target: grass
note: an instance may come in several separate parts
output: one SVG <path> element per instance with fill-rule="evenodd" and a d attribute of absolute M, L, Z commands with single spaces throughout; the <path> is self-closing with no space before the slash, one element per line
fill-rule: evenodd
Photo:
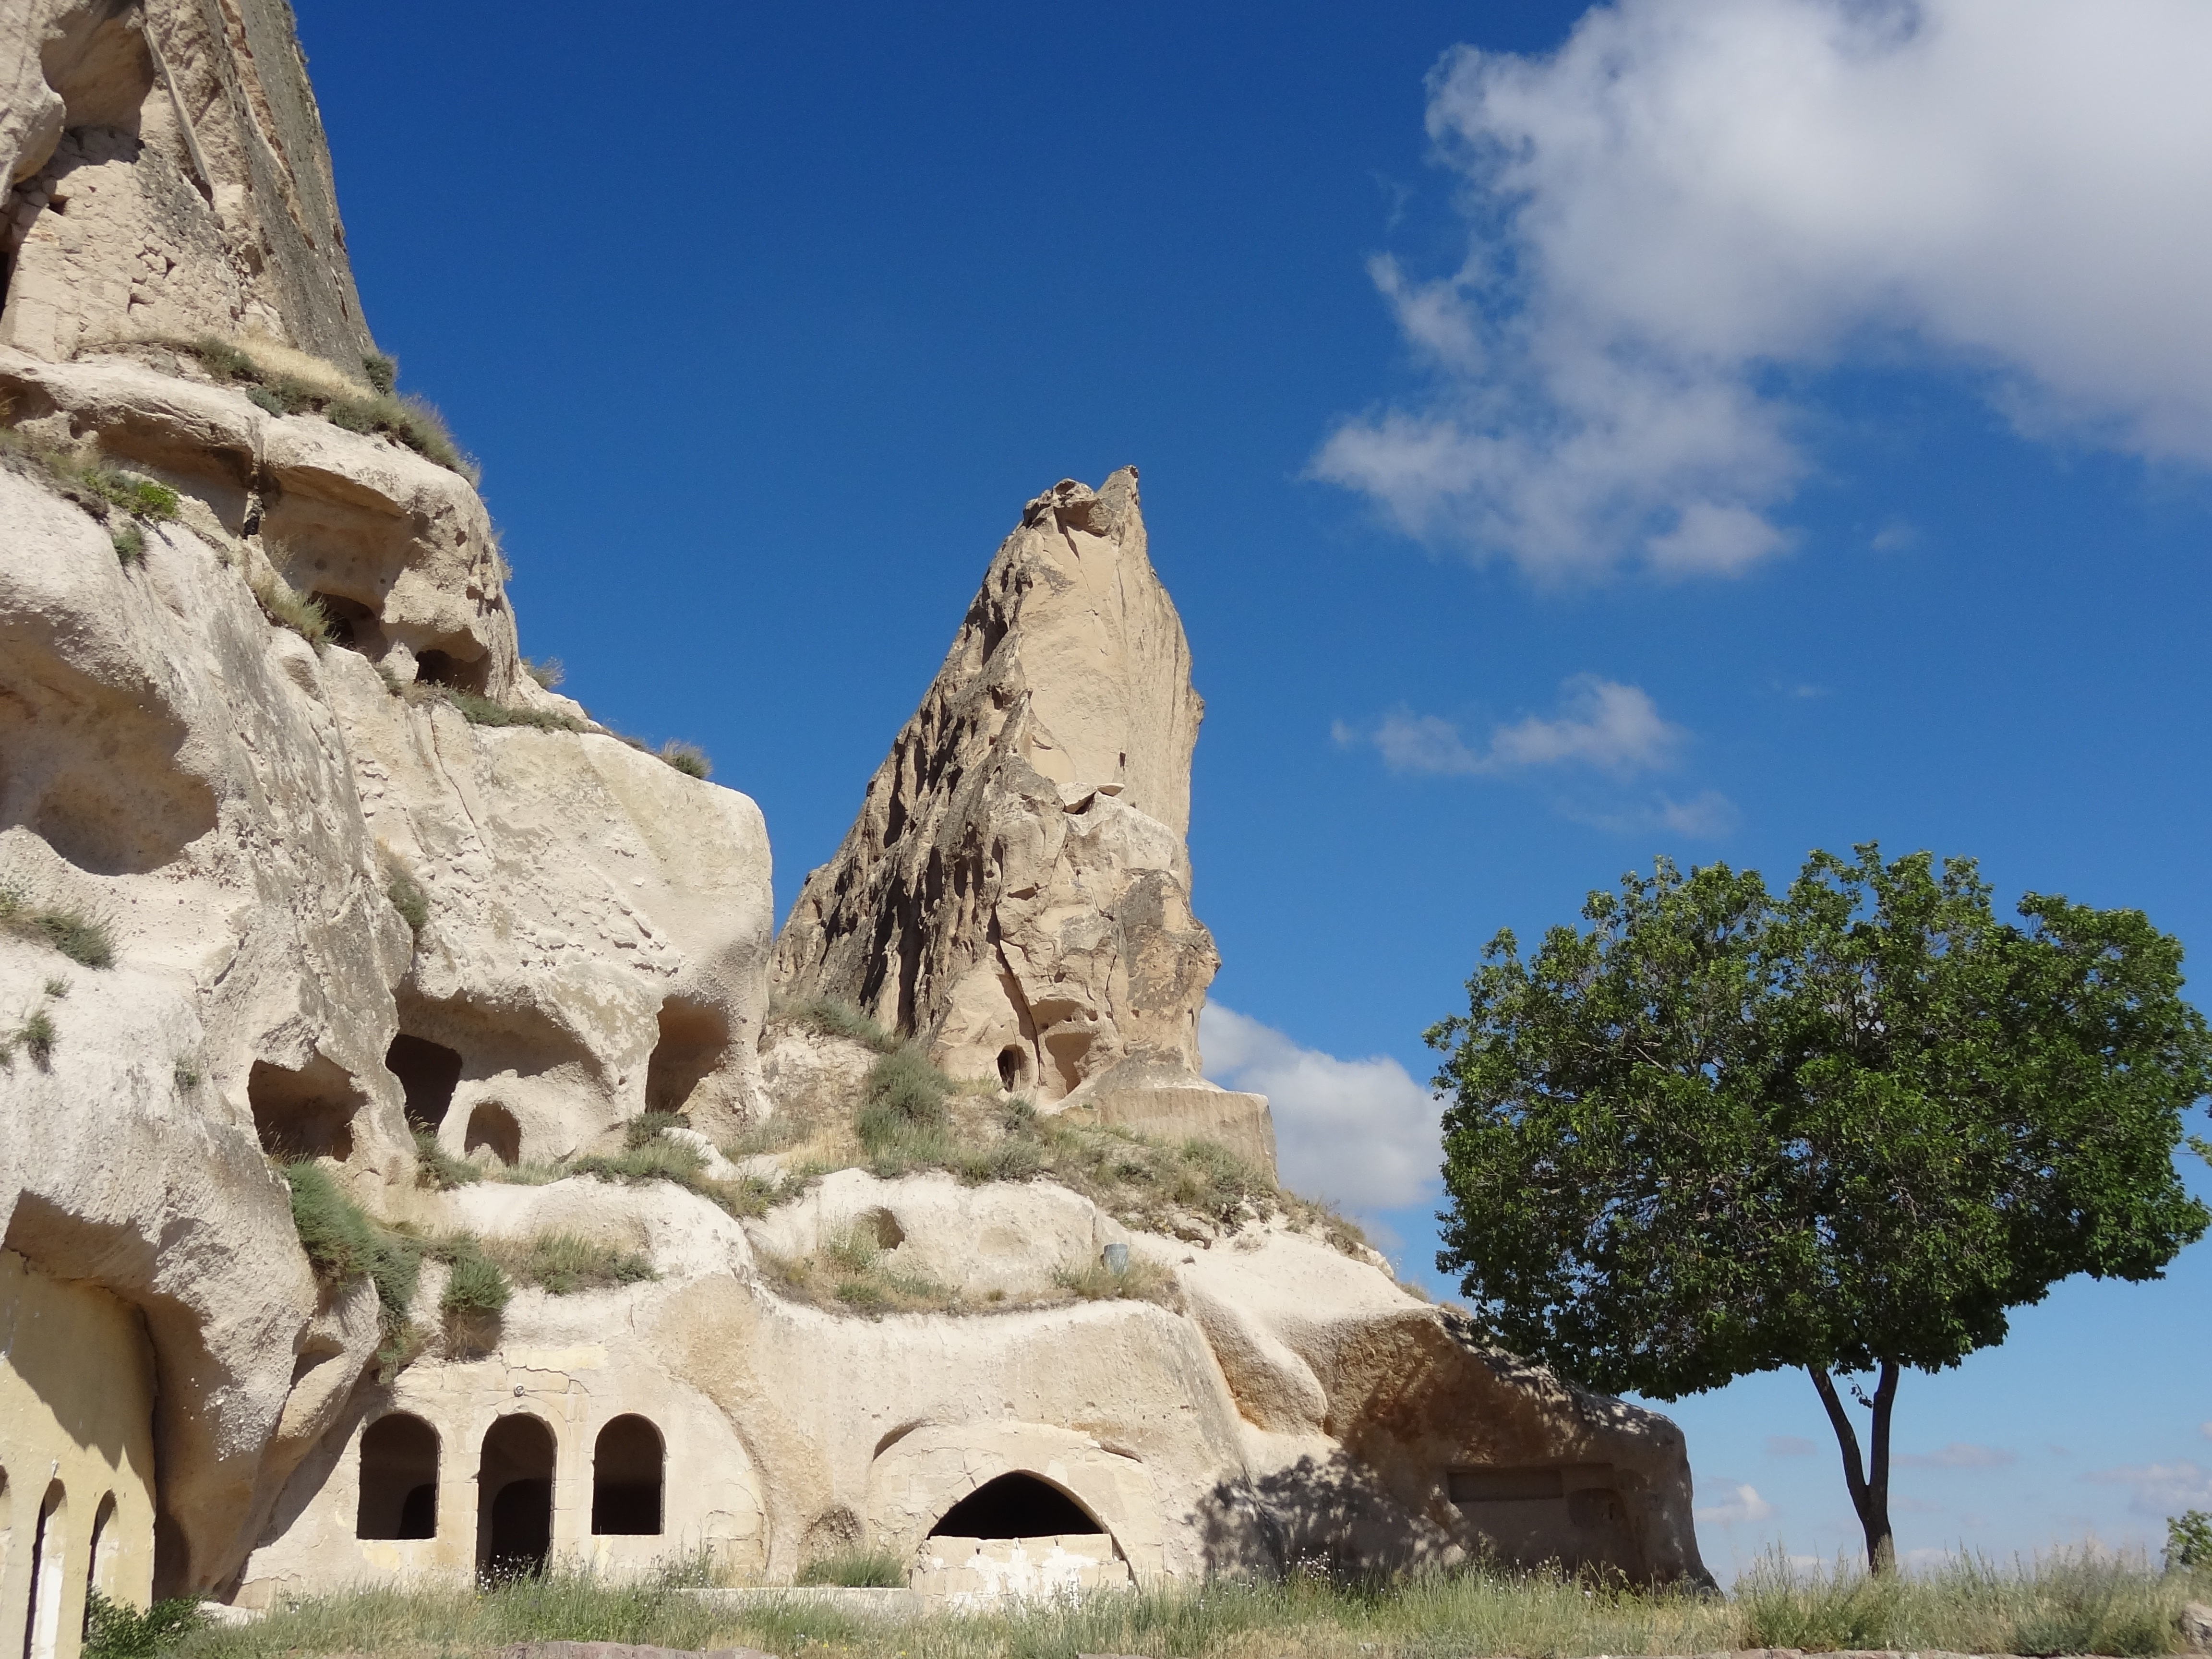
<path fill-rule="evenodd" d="M 592 1242 L 572 1233 L 556 1232 L 526 1241 L 483 1241 L 481 1250 L 520 1284 L 536 1286 L 556 1297 L 596 1289 L 611 1288 L 655 1279 L 659 1275 L 644 1255 Z"/>
<path fill-rule="evenodd" d="M 1133 1257 L 1118 1272 L 1100 1261 L 1062 1267 L 1054 1273 L 1054 1285 L 1079 1300 L 1141 1299 L 1170 1304 L 1175 1303 L 1175 1280 L 1169 1272 L 1149 1261 Z"/>
<path fill-rule="evenodd" d="M 629 1142 L 619 1154 L 579 1158 L 556 1170 L 549 1178 L 580 1174 L 624 1185 L 670 1182 L 716 1204 L 729 1214 L 742 1218 L 764 1215 L 781 1193 L 780 1186 L 751 1176 L 718 1180 L 707 1176 L 707 1158 L 693 1146 L 668 1138 L 660 1131 L 682 1122 L 672 1114 L 646 1114 L 625 1131 Z"/>
<path fill-rule="evenodd" d="M 906 1564 L 890 1551 L 854 1547 L 818 1559 L 803 1566 L 793 1581 L 799 1585 L 853 1588 L 905 1588 L 908 1581 Z"/>
<path fill-rule="evenodd" d="M 320 604 L 311 597 L 301 594 L 280 577 L 271 574 L 255 581 L 251 590 L 268 621 L 296 633 L 319 653 L 331 640 L 331 620 Z"/>
<path fill-rule="evenodd" d="M 574 718 L 559 712 L 513 708 L 468 690 L 450 687 L 434 687 L 421 689 L 453 708 L 471 724 L 495 727 L 526 727 L 551 732 L 581 732 L 587 728 Z"/>
<path fill-rule="evenodd" d="M 858 1042 L 884 1055 L 900 1048 L 900 1040 L 849 1003 L 829 997 L 817 997 L 793 1002 L 778 1002 L 771 1010 L 771 1018 L 781 1018 L 824 1035 Z"/>
<path fill-rule="evenodd" d="M 173 1650 L 179 1642 L 207 1625 L 207 1617 L 195 1598 L 179 1597 L 157 1601 L 143 1612 L 132 1606 L 111 1600 L 95 1586 L 87 1589 L 83 1659 L 153 1659 Z"/>
<path fill-rule="evenodd" d="M 88 459 L 63 447 L 5 424 L 10 411 L 0 405 L 0 461 L 25 475 L 40 478 L 58 493 L 81 507 L 97 521 L 106 524 L 118 514 L 150 524 L 175 520 L 181 502 L 177 492 L 163 484 L 94 459 Z M 118 559 L 127 566 L 143 555 L 143 532 L 134 524 L 118 528 L 113 539 Z M 123 548 L 126 536 L 136 541 L 133 551 L 126 556 Z"/>
<path fill-rule="evenodd" d="M 39 1070 L 48 1070 L 58 1041 L 58 1032 L 50 1013 L 42 1006 L 31 1010 L 12 1032 L 0 1041 L 0 1065 L 11 1061 L 14 1049 L 21 1048 Z"/>
<path fill-rule="evenodd" d="M 105 922 L 76 908 L 33 905 L 17 887 L 0 885 L 0 932 L 44 944 L 84 967 L 102 970 L 113 965 L 114 952 L 112 935 Z"/>
<path fill-rule="evenodd" d="M 553 690 L 565 682 L 566 673 L 564 662 L 556 656 L 542 659 L 520 659 L 520 667 L 541 689 Z"/>
<path fill-rule="evenodd" d="M 437 409 L 420 398 L 396 392 L 397 363 L 381 356 L 363 360 L 368 387 L 356 387 L 329 366 L 311 362 L 264 343 L 236 341 L 210 335 L 167 343 L 196 355 L 216 381 L 246 385 L 247 398 L 270 414 L 282 416 L 317 412 L 343 429 L 388 436 L 476 484 L 481 481 L 480 469 L 459 449 Z"/>
<path fill-rule="evenodd" d="M 419 1280 L 422 1249 L 416 1242 L 383 1229 L 341 1192 L 327 1170 L 304 1159 L 282 1166 L 289 1189 L 295 1230 L 317 1276 L 335 1286 L 366 1275 L 375 1284 L 385 1334 L 378 1353 L 380 1373 L 388 1380 L 420 1347 L 408 1313 Z"/>
<path fill-rule="evenodd" d="M 143 529 L 137 523 L 131 523 L 114 532 L 112 538 L 112 544 L 119 563 L 126 568 L 142 565 L 145 559 L 146 542 Z"/>
<path fill-rule="evenodd" d="M 696 744 L 676 739 L 669 739 L 657 752 L 659 758 L 673 769 L 688 776 L 704 781 L 711 776 L 712 763 L 705 750 Z"/>
<path fill-rule="evenodd" d="M 173 1650 L 187 1659 L 244 1659 L 370 1653 L 404 1659 L 492 1653 L 512 1644 L 558 1640 L 620 1642 L 697 1650 L 741 1644 L 786 1655 L 804 1650 L 843 1659 L 1057 1659 L 1073 1653 L 1120 1653 L 1174 1659 L 1453 1659 L 1464 1656 L 1578 1659 L 1584 1656 L 1689 1655 L 1769 1645 L 1785 1630 L 1811 1651 L 1833 1651 L 1848 1634 L 1863 1647 L 1972 1653 L 2148 1655 L 2177 1652 L 2181 1603 L 2212 1592 L 2204 1578 L 2152 1574 L 2142 1563 L 2071 1555 L 2000 1567 L 1971 1558 L 1893 1581 L 1876 1616 L 1837 1620 L 1839 1607 L 1870 1607 L 1860 1575 L 1750 1577 L 1729 1598 L 1681 1590 L 1642 1591 L 1549 1573 L 1479 1569 L 1420 1571 L 1387 1580 L 1300 1571 L 1279 1577 L 1112 1592 L 962 1613 L 860 1614 L 793 1596 L 726 1607 L 682 1594 L 665 1576 L 617 1582 L 567 1568 L 488 1589 L 367 1587 L 287 1601 L 256 1625 L 192 1632 Z M 816 1564 L 807 1577 L 866 1571 L 858 1553 Z"/>
<path fill-rule="evenodd" d="M 429 907 L 428 895 L 417 881 L 396 860 L 386 859 L 386 896 L 418 939 L 429 921 Z"/>
<path fill-rule="evenodd" d="M 417 1184 L 445 1192 L 483 1181 L 485 1172 L 479 1165 L 447 1152 L 439 1144 L 434 1133 L 418 1128 L 412 1133 L 418 1157 Z"/>

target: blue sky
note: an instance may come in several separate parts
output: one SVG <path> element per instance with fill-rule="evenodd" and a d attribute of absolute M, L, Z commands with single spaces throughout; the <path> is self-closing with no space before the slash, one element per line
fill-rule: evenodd
<path fill-rule="evenodd" d="M 1275 1093 L 1288 1174 L 1346 1201 L 1432 1287 L 1433 1133 L 1422 1029 L 1450 1011 L 1486 939 L 1573 917 L 1583 892 L 1661 854 L 1790 872 L 1814 845 L 1976 854 L 2007 902 L 2028 887 L 2134 907 L 2209 953 L 2206 615 L 2212 466 L 2212 113 L 2191 82 L 2212 48 L 2212 21 L 2187 0 L 1655 1 L 1595 9 L 1550 5 L 659 8 L 647 30 L 596 7 L 298 3 L 365 303 L 379 337 L 478 455 L 513 563 L 526 652 L 566 660 L 569 691 L 625 730 L 698 741 L 769 816 L 781 904 L 832 850 L 1022 503 L 1057 480 L 1139 465 L 1155 562 L 1184 616 L 1208 713 L 1194 778 L 1195 899 L 1225 958 L 1206 1036 L 1214 1074 Z M 2013 1552 L 2084 1537 L 2157 1542 L 2164 1514 L 2212 1498 L 2212 1244 L 2149 1286 L 2068 1285 L 1958 1372 L 1906 1380 L 1899 1407 L 1900 1546 Z M 1770 1541 L 1824 1555 L 1856 1540 L 1825 1424 L 1806 1380 L 1782 1375 L 1684 1402 L 1707 1557 L 1723 1577 Z"/>

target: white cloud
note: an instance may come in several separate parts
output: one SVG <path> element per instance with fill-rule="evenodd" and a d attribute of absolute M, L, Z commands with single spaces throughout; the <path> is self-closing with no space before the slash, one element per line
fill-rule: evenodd
<path fill-rule="evenodd" d="M 1719 1504 L 1694 1507 L 1693 1515 L 1697 1521 L 1725 1525 L 1743 1522 L 1759 1522 L 1774 1518 L 1778 1511 L 1748 1484 L 1723 1483 L 1723 1487 L 1730 1495 Z"/>
<path fill-rule="evenodd" d="M 2129 1506 L 2133 1513 L 2159 1519 L 2191 1508 L 2212 1508 L 2212 1472 L 2187 1459 L 2173 1462 L 2121 1467 L 2083 1474 L 2082 1480 L 2095 1484 L 2127 1486 L 2133 1488 Z"/>
<path fill-rule="evenodd" d="M 1277 1136 L 1279 1164 L 1285 1184 L 1357 1208 L 1395 1208 L 1424 1201 L 1432 1195 L 1441 1164 L 1441 1104 L 1395 1060 L 1383 1055 L 1351 1061 L 1300 1046 L 1283 1033 L 1216 1003 L 1207 1003 L 1200 1014 L 1200 1042 L 1209 1079 L 1225 1087 L 1265 1094 L 1270 1097 Z"/>
<path fill-rule="evenodd" d="M 1929 1455 L 1898 1455 L 1893 1461 L 1899 1468 L 1988 1468 L 2008 1465 L 2017 1461 L 2018 1453 L 2013 1449 L 1954 1442 Z"/>
<path fill-rule="evenodd" d="M 1344 422 L 1316 456 L 1316 474 L 1366 492 L 1410 532 L 1510 556 L 1545 575 L 1595 571 L 1633 557 L 1669 574 L 1734 574 L 1772 556 L 1790 542 L 1777 516 L 1808 468 L 1778 376 L 1877 353 L 1884 362 L 1966 367 L 2030 435 L 2086 437 L 2149 457 L 2212 463 L 2212 222 L 2196 208 L 2212 193 L 2212 107 L 2201 74 L 2212 52 L 2212 8 L 2187 0 L 1619 0 L 1588 12 L 1562 49 L 1543 59 L 1455 48 L 1431 76 L 1427 120 L 1442 156 L 1468 185 L 1473 251 L 1453 276 L 1425 282 L 1380 258 L 1370 271 L 1409 344 L 1436 370 L 1433 396 Z"/>
<path fill-rule="evenodd" d="M 1481 749 L 1468 745 L 1455 726 L 1437 717 L 1400 710 L 1385 718 L 1370 738 L 1392 770 L 1447 775 L 1481 775 L 1573 763 L 1620 775 L 1671 765 L 1688 734 L 1661 716 L 1653 700 L 1643 689 L 1583 674 L 1563 682 L 1560 714 L 1554 720 L 1534 716 L 1494 727 Z M 1340 721 L 1334 729 L 1339 742 L 1355 741 L 1358 736 Z"/>
<path fill-rule="evenodd" d="M 1662 793 L 1656 795 L 1649 804 L 1601 808 L 1562 802 L 1560 811 L 1570 818 L 1617 835 L 1638 836 L 1662 830 L 1692 839 L 1714 840 L 1730 833 L 1741 819 L 1734 802 L 1717 791 L 1707 790 L 1688 801 L 1678 802 Z"/>

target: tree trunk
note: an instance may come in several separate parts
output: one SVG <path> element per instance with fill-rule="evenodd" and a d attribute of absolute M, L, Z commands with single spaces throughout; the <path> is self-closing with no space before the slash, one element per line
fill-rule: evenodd
<path fill-rule="evenodd" d="M 1899 1372 L 1894 1362 L 1883 1360 L 1872 1405 L 1870 1466 L 1863 1462 L 1857 1434 L 1827 1370 L 1822 1367 L 1808 1367 L 1838 1440 L 1848 1490 L 1863 1530 L 1869 1571 L 1881 1576 L 1895 1570 L 1895 1552 L 1889 1513 L 1890 1428 Z"/>

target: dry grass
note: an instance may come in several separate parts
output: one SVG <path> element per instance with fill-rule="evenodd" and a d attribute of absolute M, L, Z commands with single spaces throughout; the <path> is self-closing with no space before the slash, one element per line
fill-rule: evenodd
<path fill-rule="evenodd" d="M 175 520 L 181 502 L 176 492 L 166 485 L 8 425 L 13 411 L 0 401 L 0 464 L 46 485 L 106 526 L 119 516 L 149 524 Z M 137 524 L 126 523 L 116 526 L 112 536 L 118 558 L 127 568 L 143 558 L 144 538 Z"/>
<path fill-rule="evenodd" d="M 268 621 L 296 633 L 319 653 L 331 639 L 330 618 L 319 602 L 297 592 L 281 577 L 272 574 L 253 581 L 251 591 Z"/>
<path fill-rule="evenodd" d="M 72 907 L 34 905 L 18 887 L 0 884 L 0 932 L 46 945 L 80 965 L 100 970 L 112 967 L 114 958 L 112 935 L 106 922 L 88 912 Z"/>
<path fill-rule="evenodd" d="M 1299 1571 L 1275 1579 L 1115 1592 L 973 1613 L 868 1616 L 793 1597 L 723 1607 L 676 1587 L 700 1575 L 693 1562 L 633 1582 L 614 1583 L 568 1570 L 494 1588 L 364 1589 L 289 1601 L 255 1626 L 196 1632 L 177 1651 L 189 1659 L 252 1659 L 370 1653 L 404 1659 L 490 1654 L 510 1644 L 560 1639 L 629 1643 L 695 1650 L 737 1645 L 839 1659 L 1051 1659 L 1083 1652 L 1154 1656 L 1156 1659 L 1460 1659 L 1461 1656 L 1582 1659 L 1587 1656 L 1694 1655 L 1778 1644 L 1784 1635 L 1813 1652 L 1847 1646 L 1972 1653 L 2154 1655 L 2179 1650 L 2179 1613 L 2185 1600 L 2212 1594 L 2212 1582 L 2078 1553 L 2001 1567 L 1971 1558 L 1893 1581 L 1875 1593 L 1862 1576 L 1749 1577 L 1729 1597 L 1681 1591 L 1641 1592 L 1549 1574 L 1472 1570 L 1370 1579 Z"/>

